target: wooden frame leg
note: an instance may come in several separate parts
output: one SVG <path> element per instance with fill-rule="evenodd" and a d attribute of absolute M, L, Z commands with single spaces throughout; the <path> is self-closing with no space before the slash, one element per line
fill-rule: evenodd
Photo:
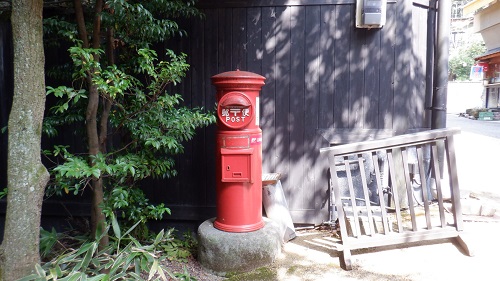
<path fill-rule="evenodd" d="M 352 270 L 351 255 L 351 253 L 349 249 L 345 249 L 345 247 L 342 252 L 341 250 L 340 257 L 340 266 L 345 270 Z"/>
<path fill-rule="evenodd" d="M 454 241 L 457 245 L 459 247 L 465 252 L 465 254 L 471 257 L 473 257 L 475 254 L 473 250 L 468 246 L 466 242 L 462 236 L 458 235 L 458 236 L 454 238 Z"/>

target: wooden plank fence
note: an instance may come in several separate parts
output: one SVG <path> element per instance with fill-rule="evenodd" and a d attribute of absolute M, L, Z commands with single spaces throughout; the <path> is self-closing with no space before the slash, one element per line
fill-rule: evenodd
<path fill-rule="evenodd" d="M 342 244 L 338 247 L 342 267 L 347 270 L 352 270 L 351 250 L 372 247 L 401 244 L 420 241 L 448 238 L 455 239 L 468 255 L 473 255 L 460 235 L 463 230 L 463 223 L 461 214 L 460 193 L 457 174 L 453 135 L 459 133 L 459 129 L 438 129 L 386 138 L 323 148 L 319 151 L 328 155 L 331 178 L 331 188 L 333 192 Z M 418 180 L 421 184 L 420 193 L 415 197 L 414 180 Z M 386 162 L 388 167 L 386 174 L 382 173 L 381 162 Z M 339 182 L 341 177 L 345 177 L 348 182 L 345 188 Z M 412 150 L 416 150 L 416 159 L 410 161 Z M 378 202 L 374 202 L 372 191 L 377 193 Z M 447 167 L 446 175 L 442 176 L 441 167 Z M 429 160 L 425 155 L 425 149 L 430 149 Z M 450 192 L 449 199 L 443 191 L 448 188 Z M 370 173 L 366 173 L 366 167 L 372 167 Z M 430 174 L 431 178 L 438 179 L 433 181 L 425 177 Z M 373 182 L 374 188 L 368 188 Z M 383 186 L 386 181 L 390 186 Z M 435 190 L 434 196 L 430 190 Z M 362 192 L 355 192 L 362 188 Z M 381 157 L 387 160 L 381 161 Z M 417 197 L 421 197 L 420 203 Z M 429 168 L 431 173 L 426 172 Z"/>

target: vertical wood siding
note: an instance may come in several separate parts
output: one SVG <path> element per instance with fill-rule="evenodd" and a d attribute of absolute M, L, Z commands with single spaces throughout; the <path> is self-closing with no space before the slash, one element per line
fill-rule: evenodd
<path fill-rule="evenodd" d="M 319 148 L 328 146 L 328 142 L 317 132 L 321 129 L 343 128 L 372 129 L 389 129 L 402 133 L 414 128 L 426 127 L 429 119 L 427 108 L 429 97 L 425 95 L 427 58 L 427 23 L 428 11 L 422 3 L 415 5 L 410 1 L 390 1 L 387 7 L 387 24 L 381 29 L 355 29 L 355 0 L 273 1 L 215 1 L 201 0 L 200 4 L 205 15 L 204 19 L 191 19 L 181 24 L 189 36 L 173 38 L 164 46 L 186 53 L 191 67 L 186 78 L 173 91 L 182 95 L 187 106 L 215 109 L 215 88 L 211 85 L 210 77 L 218 73 L 239 69 L 257 73 L 266 77 L 260 100 L 260 125 L 263 131 L 263 172 L 279 172 L 283 174 L 282 182 L 294 222 L 299 223 L 320 223 L 328 219 L 328 194 L 327 159 L 320 157 Z M 153 203 L 164 203 L 172 209 L 172 219 L 202 221 L 215 215 L 215 125 L 199 131 L 193 141 L 186 144 L 185 154 L 177 158 L 178 177 L 166 180 L 148 180 L 142 184 Z M 3 105 L 5 99 L 2 95 L 2 125 L 6 119 Z"/>
<path fill-rule="evenodd" d="M 166 44 L 188 54 L 191 67 L 189 74 L 180 90 L 188 104 L 213 109 L 215 102 L 215 89 L 210 83 L 210 77 L 218 73 L 239 69 L 257 73 L 267 77 L 261 93 L 260 125 L 263 131 L 263 172 L 279 172 L 283 174 L 283 186 L 294 221 L 301 223 L 319 223 L 327 219 L 328 203 L 328 185 L 325 160 L 319 156 L 319 148 L 329 145 L 318 133 L 318 129 L 341 128 L 390 129 L 402 134 L 409 129 L 425 127 L 428 116 L 425 109 L 425 81 L 427 26 L 427 9 L 415 6 L 409 1 L 390 2 L 388 6 L 386 25 L 381 29 L 354 29 L 355 7 L 352 1 L 315 1 L 315 5 L 303 5 L 303 1 L 290 5 L 263 4 L 258 1 L 242 1 L 224 6 L 224 0 L 216 4 L 200 1 L 206 17 L 202 20 L 191 20 L 183 25 L 189 34 L 187 38 L 177 38 Z M 158 184 L 165 185 L 165 196 L 154 196 L 172 206 L 178 206 L 177 216 L 186 216 L 183 210 L 191 209 L 190 217 L 205 219 L 214 214 L 215 182 L 214 174 L 215 126 L 202 131 L 190 145 L 186 155 L 179 159 L 179 178 Z"/>
<path fill-rule="evenodd" d="M 11 26 L 10 22 L 1 22 L 0 25 L 0 191 L 7 186 L 6 172 L 7 170 L 7 133 L 1 133 L 1 129 L 7 126 L 13 94 L 13 53 L 11 39 L 12 37 Z"/>

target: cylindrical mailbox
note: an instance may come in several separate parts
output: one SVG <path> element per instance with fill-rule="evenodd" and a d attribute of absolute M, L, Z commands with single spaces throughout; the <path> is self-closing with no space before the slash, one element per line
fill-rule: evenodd
<path fill-rule="evenodd" d="M 265 226 L 262 217 L 262 132 L 259 126 L 259 92 L 264 83 L 265 78 L 257 74 L 249 72 L 236 70 L 219 74 L 212 77 L 212 82 L 217 90 L 217 125 L 216 172 L 217 217 L 213 224 L 217 229 L 229 232 L 248 232 L 257 230 Z"/>

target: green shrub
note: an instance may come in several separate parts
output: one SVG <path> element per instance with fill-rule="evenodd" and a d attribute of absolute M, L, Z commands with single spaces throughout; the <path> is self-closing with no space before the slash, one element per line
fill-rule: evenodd
<path fill-rule="evenodd" d="M 161 263 L 167 259 L 186 260 L 195 245 L 194 241 L 189 235 L 184 241 L 175 238 L 173 229 L 166 231 L 161 231 L 148 243 L 141 242 L 130 234 L 140 223 L 140 221 L 123 233 L 115 216 L 112 216 L 111 223 L 104 231 L 99 229 L 95 240 L 83 242 L 77 249 L 69 249 L 62 254 L 55 257 L 45 264 L 36 266 L 36 273 L 23 278 L 19 281 L 44 280 L 133 280 L 168 280 L 167 276 L 173 279 L 186 280 L 195 280 L 187 271 L 174 273 L 170 271 Z M 60 236 L 54 230 L 43 233 L 42 247 L 48 254 Z M 99 251 L 99 240 L 112 228 L 114 234 L 110 236 L 110 244 L 105 248 Z"/>
<path fill-rule="evenodd" d="M 78 194 L 90 185 L 92 179 L 103 179 L 106 193 L 101 209 L 108 219 L 113 212 L 126 219 L 126 226 L 132 226 L 132 222 L 141 221 L 143 230 L 147 221 L 151 219 L 156 220 L 171 212 L 164 204 L 151 205 L 140 188 L 140 181 L 149 177 L 167 178 L 176 175 L 173 156 L 184 153 L 184 143 L 192 139 L 197 129 L 215 123 L 215 115 L 206 112 L 201 108 L 188 108 L 181 105 L 182 97 L 176 94 L 169 94 L 166 90 L 167 85 L 179 83 L 188 67 L 184 54 L 176 55 L 171 51 L 167 51 L 170 61 L 159 61 L 155 51 L 148 49 L 137 50 L 138 56 L 136 69 L 120 69 L 115 65 L 104 68 L 94 60 L 94 55 L 101 54 L 102 50 L 86 49 L 79 47 L 71 47 L 70 52 L 75 65 L 79 67 L 75 78 L 80 78 L 90 71 L 94 71 L 93 80 L 102 96 L 113 102 L 113 109 L 109 113 L 109 131 L 121 136 L 120 141 L 107 148 L 108 152 L 89 156 L 70 153 L 68 146 L 57 145 L 52 151 L 44 151 L 57 165 L 51 169 L 53 179 L 47 190 L 49 194 L 61 195 L 71 193 Z M 82 89 L 78 90 L 64 86 L 48 89 L 47 94 L 59 98 L 59 102 L 51 108 L 52 115 L 45 119 L 46 134 L 55 134 L 54 129 L 64 120 L 80 122 L 81 120 L 73 117 L 72 109 L 82 107 L 88 92 Z M 148 78 L 139 79 L 144 76 Z"/>
<path fill-rule="evenodd" d="M 479 119 L 479 113 L 482 112 L 488 112 L 488 109 L 486 108 L 472 108 L 470 109 L 466 109 L 466 114 L 469 114 L 467 115 L 472 116 L 477 119 L 478 117 Z"/>

